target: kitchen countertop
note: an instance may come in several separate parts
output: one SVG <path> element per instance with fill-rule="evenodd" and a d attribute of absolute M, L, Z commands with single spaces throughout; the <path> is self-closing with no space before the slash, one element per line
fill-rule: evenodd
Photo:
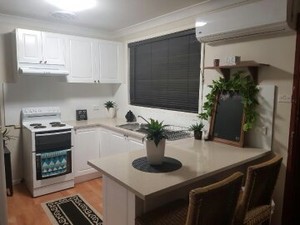
<path fill-rule="evenodd" d="M 119 125 L 128 123 L 125 121 L 127 120 L 116 118 L 112 118 L 114 119 L 108 118 L 99 118 L 97 119 L 93 119 L 77 121 L 76 120 L 68 121 L 63 121 L 66 123 L 74 127 L 74 130 L 84 128 L 101 127 L 109 129 L 113 131 L 120 132 L 126 135 L 137 138 L 144 138 L 145 134 L 129 130 L 122 128 L 116 126 Z"/>
<path fill-rule="evenodd" d="M 146 173 L 133 168 L 131 163 L 136 159 L 146 155 L 145 150 L 140 150 L 88 161 L 88 164 L 105 175 L 114 180 L 140 198 L 144 200 L 151 197 L 168 192 L 224 171 L 241 165 L 264 156 L 271 152 L 267 150 L 256 148 L 241 148 L 210 141 L 196 140 L 193 137 L 179 140 L 167 142 L 165 155 L 179 160 L 183 166 L 178 170 L 167 173 Z"/>

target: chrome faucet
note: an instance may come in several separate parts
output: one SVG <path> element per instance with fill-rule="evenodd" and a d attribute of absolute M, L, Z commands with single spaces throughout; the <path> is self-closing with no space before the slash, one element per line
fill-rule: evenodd
<path fill-rule="evenodd" d="M 144 121 L 148 123 L 148 121 L 142 116 L 138 115 L 138 117 L 143 119 Z"/>

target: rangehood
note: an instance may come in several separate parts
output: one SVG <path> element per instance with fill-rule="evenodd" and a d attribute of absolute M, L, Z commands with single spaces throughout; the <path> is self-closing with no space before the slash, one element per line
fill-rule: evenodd
<path fill-rule="evenodd" d="M 23 67 L 25 66 L 19 66 L 18 72 L 21 76 L 21 74 L 26 75 L 33 75 L 50 76 L 65 76 L 69 74 L 69 71 L 65 70 L 67 69 L 56 67 L 52 67 L 44 68 L 46 67 L 29 66 Z"/>

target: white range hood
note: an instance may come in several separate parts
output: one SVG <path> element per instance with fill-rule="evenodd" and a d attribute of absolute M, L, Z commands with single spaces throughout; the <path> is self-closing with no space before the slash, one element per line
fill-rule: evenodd
<path fill-rule="evenodd" d="M 67 76 L 69 73 L 69 71 L 65 70 L 66 69 L 51 67 L 47 68 L 43 67 L 34 67 L 36 66 L 22 67 L 20 66 L 18 70 L 19 74 L 28 75 L 35 75 L 52 76 Z"/>

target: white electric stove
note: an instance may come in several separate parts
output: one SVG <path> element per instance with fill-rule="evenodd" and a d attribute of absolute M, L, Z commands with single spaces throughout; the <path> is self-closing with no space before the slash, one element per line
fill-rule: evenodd
<path fill-rule="evenodd" d="M 72 147 L 73 126 L 61 122 L 61 112 L 59 107 L 31 107 L 31 108 L 22 108 L 22 125 L 24 160 L 24 177 L 26 185 L 33 196 L 34 197 L 61 190 L 72 187 L 74 187 L 73 156 Z"/>

